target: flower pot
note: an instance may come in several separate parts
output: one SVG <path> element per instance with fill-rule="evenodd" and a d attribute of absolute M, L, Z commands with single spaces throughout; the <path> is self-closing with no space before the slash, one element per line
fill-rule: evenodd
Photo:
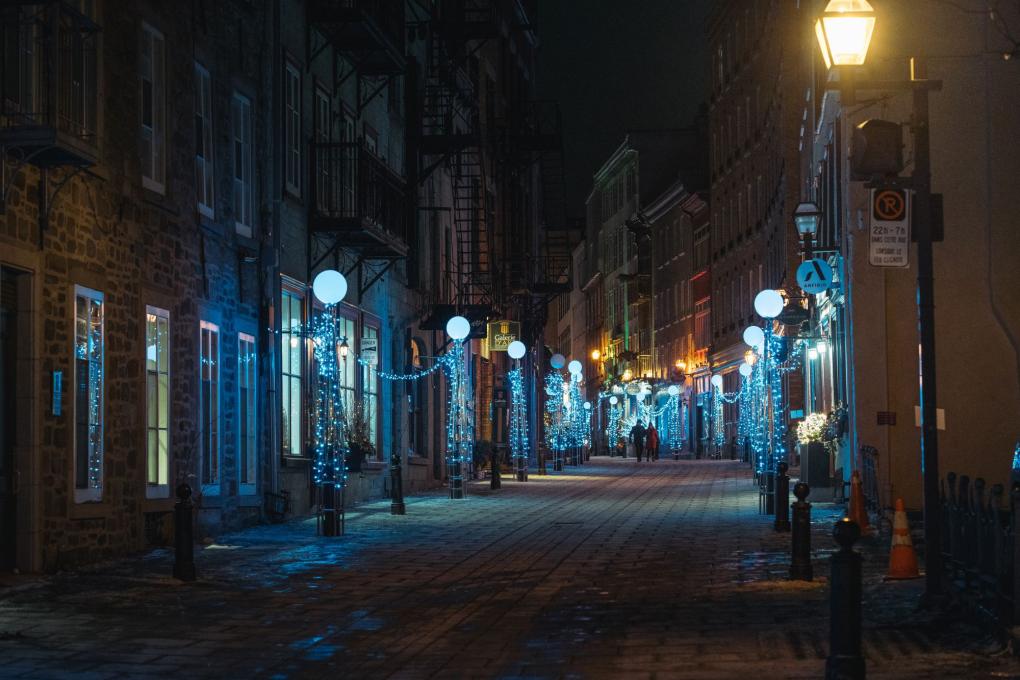
<path fill-rule="evenodd" d="M 831 486 L 829 455 L 823 442 L 817 441 L 800 445 L 801 471 L 801 480 L 807 483 L 813 489 L 827 488 Z"/>

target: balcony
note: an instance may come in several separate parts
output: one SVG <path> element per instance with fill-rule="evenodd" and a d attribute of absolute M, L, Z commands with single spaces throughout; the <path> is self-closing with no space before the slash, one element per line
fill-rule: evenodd
<path fill-rule="evenodd" d="M 436 24 L 439 34 L 448 40 L 459 43 L 469 40 L 482 40 L 496 37 L 498 33 L 494 2 L 490 0 L 440 0 Z"/>
<path fill-rule="evenodd" d="M 403 258 L 408 254 L 406 195 L 405 181 L 372 152 L 359 143 L 311 143 L 310 150 L 312 181 L 309 214 L 309 228 L 314 234 L 331 233 L 337 236 L 342 246 L 357 250 L 366 258 L 385 259 Z"/>
<path fill-rule="evenodd" d="M 4 28 L 0 37 L 3 43 L 0 59 L 0 146 L 27 163 L 43 168 L 62 166 L 87 167 L 97 163 L 97 36 L 99 28 L 92 19 L 61 1 L 36 5 L 5 7 L 0 14 Z"/>
<path fill-rule="evenodd" d="M 310 0 L 308 7 L 308 20 L 337 50 L 355 57 L 360 74 L 374 76 L 401 74 L 405 68 L 405 28 L 404 3 L 391 0 Z"/>

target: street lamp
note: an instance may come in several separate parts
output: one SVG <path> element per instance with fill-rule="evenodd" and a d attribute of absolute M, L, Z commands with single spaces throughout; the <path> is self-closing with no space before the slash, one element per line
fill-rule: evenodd
<path fill-rule="evenodd" d="M 910 57 L 910 79 L 906 81 L 862 82 L 842 82 L 831 87 L 840 90 L 843 104 L 852 103 L 856 90 L 898 90 L 911 92 L 913 107 L 910 123 L 914 138 L 913 173 L 909 178 L 896 177 L 871 183 L 872 188 L 913 189 L 913 225 L 917 246 L 917 297 L 920 358 L 919 387 L 921 418 L 921 442 L 926 578 L 925 594 L 926 598 L 936 598 L 942 595 L 943 566 L 942 562 L 937 420 L 936 412 L 937 396 L 934 304 L 934 268 L 932 242 L 932 213 L 929 92 L 941 90 L 941 81 L 927 79 L 923 59 Z M 875 25 L 875 14 L 866 0 L 832 0 L 816 23 L 816 35 L 827 67 L 845 67 L 847 76 L 852 80 L 855 68 L 864 65 Z"/>
<path fill-rule="evenodd" d="M 600 350 L 596 349 L 594 349 L 591 353 L 591 359 L 596 362 L 601 358 L 601 354 Z"/>
<path fill-rule="evenodd" d="M 859 66 L 865 63 L 876 22 L 875 12 L 867 0 L 831 0 L 815 23 L 815 31 L 826 67 L 841 66 Z"/>
<path fill-rule="evenodd" d="M 812 243 L 817 233 L 822 214 L 820 209 L 814 202 L 801 202 L 795 210 L 793 216 L 795 225 L 798 233 L 804 244 L 804 250 L 807 257 L 811 258 Z"/>

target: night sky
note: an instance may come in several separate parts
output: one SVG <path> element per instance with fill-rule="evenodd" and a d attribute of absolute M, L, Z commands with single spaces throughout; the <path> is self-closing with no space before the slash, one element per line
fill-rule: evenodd
<path fill-rule="evenodd" d="M 571 216 L 583 216 L 583 203 L 591 188 L 591 177 L 622 140 L 627 129 L 688 127 L 706 97 L 707 59 L 706 21 L 713 0 L 544 0 L 539 3 L 540 58 L 538 75 L 540 97 L 559 101 L 563 117 L 568 209 Z"/>

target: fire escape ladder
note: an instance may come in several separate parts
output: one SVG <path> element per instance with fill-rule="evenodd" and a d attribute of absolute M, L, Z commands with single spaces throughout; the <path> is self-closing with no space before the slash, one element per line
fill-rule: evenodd
<path fill-rule="evenodd" d="M 492 304 L 492 276 L 490 256 L 490 242 L 488 230 L 486 186 L 482 152 L 478 146 L 462 148 L 457 155 L 452 187 L 453 197 L 453 222 L 456 239 L 458 286 L 458 305 L 467 310 L 487 307 Z"/>

